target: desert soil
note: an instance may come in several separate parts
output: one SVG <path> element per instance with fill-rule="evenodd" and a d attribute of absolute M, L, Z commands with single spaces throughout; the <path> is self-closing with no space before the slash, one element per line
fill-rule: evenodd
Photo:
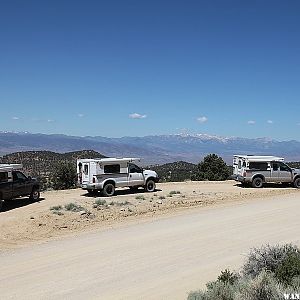
<path fill-rule="evenodd" d="M 131 222 L 140 222 L 166 215 L 183 212 L 194 207 L 204 207 L 238 202 L 259 197 L 264 198 L 276 195 L 282 195 L 299 192 L 292 188 L 279 185 L 266 187 L 262 189 L 244 188 L 232 181 L 225 182 L 193 182 L 171 183 L 161 183 L 157 185 L 157 191 L 153 193 L 146 193 L 141 189 L 134 193 L 127 189 L 119 189 L 114 197 L 106 198 L 99 195 L 91 197 L 84 191 L 80 189 L 61 191 L 49 191 L 41 193 L 41 200 L 32 204 L 27 198 L 14 200 L 6 203 L 4 209 L 0 214 L 0 250 L 15 248 L 37 242 L 42 242 L 51 239 L 76 234 L 83 231 L 108 228 L 112 226 L 127 224 Z M 66 210 L 64 206 L 71 203 L 81 206 L 77 212 Z"/>
<path fill-rule="evenodd" d="M 186 299 L 189 291 L 204 287 L 206 282 L 214 279 L 226 268 L 238 270 L 250 248 L 264 244 L 293 243 L 300 246 L 299 234 L 300 222 L 299 214 L 300 208 L 299 190 L 266 188 L 261 190 L 243 189 L 233 186 L 229 183 L 203 183 L 165 184 L 158 186 L 163 190 L 157 194 L 164 195 L 175 188 L 187 196 L 183 199 L 179 196 L 167 198 L 162 206 L 173 208 L 171 201 L 188 201 L 191 205 L 200 206 L 192 203 L 202 200 L 206 207 L 194 207 L 178 214 L 167 214 L 154 218 L 146 218 L 146 222 L 125 222 L 124 226 L 113 225 L 103 230 L 97 229 L 91 232 L 84 232 L 77 235 L 32 245 L 18 249 L 11 249 L 0 252 L 1 267 L 0 272 L 0 291 L 1 299 L 169 299 Z M 92 207 L 93 199 L 86 199 L 79 190 L 66 193 L 44 193 L 45 201 L 7 212 L 1 215 L 1 228 L 10 222 L 14 212 L 21 218 L 17 221 L 19 228 L 12 227 L 13 237 L 9 239 L 7 226 L 5 229 L 6 239 L 17 244 L 25 241 L 22 232 L 29 240 L 45 238 L 36 233 L 36 225 L 47 236 L 55 236 L 59 231 L 55 225 L 62 226 L 61 219 L 67 224 L 64 230 L 83 229 L 84 225 L 71 225 L 74 220 L 85 223 L 96 222 L 89 226 L 98 226 L 98 222 L 85 220 L 83 216 L 64 214 L 58 221 L 48 210 L 50 205 L 75 201 L 89 208 L 96 216 L 94 220 L 98 218 L 98 210 L 94 211 Z M 148 203 L 152 196 L 147 194 L 141 204 L 131 195 L 114 196 L 115 201 L 132 200 L 134 209 L 150 206 L 156 201 Z M 40 222 L 50 221 L 42 227 L 35 223 L 40 217 Z M 125 218 L 118 209 L 115 214 L 116 218 Z M 215 201 L 223 204 L 211 205 Z M 30 220 L 32 214 L 36 219 Z M 47 226 L 53 228 L 48 231 Z"/>

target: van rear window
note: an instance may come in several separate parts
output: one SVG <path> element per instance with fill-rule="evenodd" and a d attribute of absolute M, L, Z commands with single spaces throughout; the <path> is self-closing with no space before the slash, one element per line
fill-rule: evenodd
<path fill-rule="evenodd" d="M 268 168 L 268 163 L 262 162 L 250 162 L 249 165 L 249 169 L 263 170 L 267 170 Z"/>
<path fill-rule="evenodd" d="M 120 165 L 118 164 L 113 164 L 111 165 L 105 165 L 104 168 L 104 173 L 120 173 Z"/>

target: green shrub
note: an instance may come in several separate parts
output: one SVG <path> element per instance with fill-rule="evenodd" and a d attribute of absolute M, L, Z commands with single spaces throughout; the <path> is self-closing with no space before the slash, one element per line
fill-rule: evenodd
<path fill-rule="evenodd" d="M 277 267 L 275 271 L 275 276 L 277 280 L 286 285 L 290 284 L 293 280 L 296 277 L 300 276 L 300 254 L 299 252 L 295 252 L 293 253 L 289 253 L 281 262 Z"/>
<path fill-rule="evenodd" d="M 295 246 L 290 244 L 282 245 L 282 246 L 278 245 L 274 246 L 268 245 L 263 246 L 259 248 L 253 248 L 248 256 L 247 260 L 244 265 L 242 270 L 243 274 L 252 277 L 258 276 L 260 272 L 264 270 L 274 272 L 277 268 L 288 255 L 295 253 L 299 253 L 299 249 Z"/>
<path fill-rule="evenodd" d="M 221 282 L 230 284 L 234 284 L 239 278 L 238 274 L 231 272 L 227 269 L 226 268 L 223 272 L 222 270 L 220 275 L 219 275 L 217 280 Z"/>
<path fill-rule="evenodd" d="M 226 164 L 223 160 L 222 158 L 215 154 L 210 154 L 205 157 L 204 157 L 203 161 L 199 163 L 195 172 L 190 179 L 198 181 L 204 180 L 217 181 L 227 180 L 229 178 L 230 174 L 229 170 Z"/>
<path fill-rule="evenodd" d="M 54 206 L 50 207 L 50 210 L 53 211 L 58 211 L 63 209 L 64 208 L 60 205 L 56 205 L 58 206 Z"/>
<path fill-rule="evenodd" d="M 240 287 L 235 295 L 235 299 L 252 300 L 278 300 L 283 298 L 284 289 L 282 285 L 278 284 L 272 273 L 263 270 L 260 274 L 253 279 L 247 278 L 240 282 Z"/>
<path fill-rule="evenodd" d="M 134 198 L 137 200 L 145 200 L 145 197 L 141 195 L 139 195 Z"/>
<path fill-rule="evenodd" d="M 101 199 L 97 199 L 96 201 L 95 199 L 95 203 L 97 206 L 101 206 L 106 205 L 106 200 Z"/>
<path fill-rule="evenodd" d="M 76 186 L 76 182 L 77 176 L 76 169 L 73 163 L 62 163 L 57 165 L 51 177 L 52 185 L 54 189 L 59 190 L 74 188 Z"/>
<path fill-rule="evenodd" d="M 164 200 L 165 198 L 165 196 L 159 196 L 160 201 L 161 200 Z"/>
<path fill-rule="evenodd" d="M 64 206 L 65 210 L 74 212 L 78 212 L 86 209 L 83 208 L 83 207 L 74 203 L 69 203 Z"/>

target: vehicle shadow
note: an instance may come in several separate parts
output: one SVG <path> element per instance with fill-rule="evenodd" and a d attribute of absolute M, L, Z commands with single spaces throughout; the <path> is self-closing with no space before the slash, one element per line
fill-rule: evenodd
<path fill-rule="evenodd" d="M 30 200 L 28 197 L 23 197 L 25 198 L 19 198 L 11 200 L 4 201 L 3 204 L 1 211 L 0 209 L 0 213 L 2 212 L 6 212 L 12 210 L 26 206 L 39 202 L 45 200 L 45 198 L 41 198 L 37 201 Z"/>
<path fill-rule="evenodd" d="M 116 189 L 115 193 L 112 197 L 123 195 L 127 195 L 144 194 L 151 194 L 150 192 L 146 192 L 143 188 L 135 190 L 127 189 L 123 188 L 125 189 Z M 105 197 L 100 193 L 102 192 L 96 192 L 91 194 L 89 193 L 82 194 L 84 195 L 82 196 L 94 198 L 97 197 L 101 197 L 99 196 Z M 160 189 L 154 189 L 156 190 L 152 193 L 163 191 Z"/>
<path fill-rule="evenodd" d="M 291 188 L 294 186 L 291 184 L 285 183 L 279 184 L 281 183 L 264 183 L 263 187 L 261 188 Z M 234 186 L 245 189 L 256 189 L 252 187 L 251 184 L 246 185 L 241 183 L 236 183 Z"/>

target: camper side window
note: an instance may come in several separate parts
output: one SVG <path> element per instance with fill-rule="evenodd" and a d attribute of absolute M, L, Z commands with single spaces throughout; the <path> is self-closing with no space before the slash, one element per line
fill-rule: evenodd
<path fill-rule="evenodd" d="M 104 168 L 104 173 L 120 173 L 120 165 L 118 164 L 114 164 L 112 165 L 105 165 Z"/>
<path fill-rule="evenodd" d="M 265 172 L 268 168 L 268 163 L 266 162 L 250 162 L 249 164 L 249 168 L 252 169 L 254 169 L 264 171 L 265 169 Z"/>

